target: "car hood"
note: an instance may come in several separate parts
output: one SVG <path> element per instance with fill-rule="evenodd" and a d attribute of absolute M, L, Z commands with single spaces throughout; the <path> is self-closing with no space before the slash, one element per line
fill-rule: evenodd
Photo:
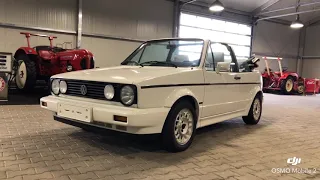
<path fill-rule="evenodd" d="M 185 68 L 165 67 L 161 67 L 157 66 L 157 67 L 146 66 L 142 67 L 138 66 L 118 66 L 116 67 L 106 68 L 102 68 L 87 70 L 77 71 L 60 74 L 51 77 L 53 78 L 72 79 L 91 81 L 107 82 L 114 83 L 133 84 L 137 84 L 144 81 L 148 81 L 156 78 L 174 74 L 193 70 L 190 68 Z"/>

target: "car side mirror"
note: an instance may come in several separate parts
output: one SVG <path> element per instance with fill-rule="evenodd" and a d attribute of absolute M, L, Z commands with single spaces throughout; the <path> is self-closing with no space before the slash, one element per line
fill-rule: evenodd
<path fill-rule="evenodd" d="M 222 72 L 230 72 L 230 68 L 231 64 L 230 62 L 218 62 L 217 65 L 216 69 L 216 73 L 220 74 L 218 73 Z"/>

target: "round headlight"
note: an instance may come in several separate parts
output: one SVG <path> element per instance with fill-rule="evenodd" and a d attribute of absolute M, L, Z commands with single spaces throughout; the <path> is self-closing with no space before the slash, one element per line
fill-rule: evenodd
<path fill-rule="evenodd" d="M 109 100 L 113 99 L 114 95 L 115 95 L 115 91 L 113 86 L 111 85 L 106 85 L 104 89 L 104 94 L 105 98 Z"/>
<path fill-rule="evenodd" d="M 60 81 L 60 88 L 59 88 L 61 93 L 64 94 L 67 92 L 67 83 L 64 81 Z"/>
<path fill-rule="evenodd" d="M 60 86 L 59 88 L 60 84 L 59 86 L 60 82 L 58 79 L 56 79 L 52 81 L 51 87 L 51 91 L 56 95 L 58 95 L 60 91 Z"/>
<path fill-rule="evenodd" d="M 73 70 L 73 69 L 72 65 L 68 65 L 67 68 L 68 73 L 69 72 Z"/>
<path fill-rule="evenodd" d="M 127 85 L 125 86 L 121 89 L 120 96 L 120 98 L 122 103 L 127 106 L 131 106 L 134 103 L 135 97 L 134 91 L 132 87 Z"/>

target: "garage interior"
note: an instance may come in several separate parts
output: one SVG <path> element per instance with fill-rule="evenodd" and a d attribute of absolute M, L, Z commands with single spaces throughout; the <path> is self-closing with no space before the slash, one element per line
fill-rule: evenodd
<path fill-rule="evenodd" d="M 30 95 L 22 94 L 14 89 L 9 89 L 9 100 L 0 103 L 0 179 L 64 179 L 68 180 L 89 179 L 217 179 L 239 180 L 280 179 L 286 180 L 294 179 L 320 179 L 320 140 L 318 132 L 320 112 L 320 97 L 314 93 L 307 95 L 284 95 L 265 93 L 261 122 L 256 126 L 247 126 L 238 118 L 216 124 L 197 130 L 197 135 L 190 149 L 184 152 L 171 154 L 163 150 L 155 137 L 138 138 L 134 136 L 108 132 L 87 132 L 81 129 L 54 121 L 51 113 L 40 108 L 38 100 L 48 92 L 38 89 Z M 281 58 L 281 65 L 305 78 L 320 78 L 320 25 L 320 0 L 244 0 L 240 1 L 230 0 L 220 0 L 225 8 L 222 12 L 213 12 L 208 9 L 215 0 L 91 0 L 46 1 L 28 0 L 0 0 L 0 52 L 14 53 L 20 46 L 26 46 L 26 38 L 19 32 L 26 32 L 57 36 L 56 44 L 66 43 L 74 48 L 82 48 L 90 50 L 94 55 L 96 68 L 100 68 L 117 66 L 135 49 L 143 42 L 150 39 L 181 37 L 205 38 L 231 44 L 239 61 L 244 61 L 253 55 L 261 59 L 258 69 L 263 72 L 266 67 L 262 58 Z M 275 169 L 290 167 L 287 160 L 293 157 L 301 158 L 302 162 L 294 167 L 311 169 L 310 173 L 274 173 Z M 31 45 L 47 45 L 49 40 L 39 37 L 32 37 Z M 297 29 L 289 27 L 298 17 L 304 26 Z M 279 70 L 277 60 L 270 61 L 269 68 Z"/>

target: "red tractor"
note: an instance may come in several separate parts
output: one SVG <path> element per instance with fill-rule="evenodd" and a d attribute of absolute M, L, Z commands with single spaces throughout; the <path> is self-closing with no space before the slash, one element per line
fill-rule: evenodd
<path fill-rule="evenodd" d="M 262 73 L 263 81 L 263 91 L 266 92 L 272 90 L 276 91 L 280 91 L 283 94 L 292 94 L 297 93 L 301 94 L 304 92 L 305 86 L 304 79 L 300 77 L 299 76 L 296 72 L 293 72 L 287 71 L 287 68 L 282 68 L 281 62 L 281 58 L 276 58 L 278 61 L 279 67 L 279 71 L 275 72 L 270 69 L 269 66 L 268 62 L 266 57 L 262 58 L 265 60 L 266 66 L 264 73 Z"/>
<path fill-rule="evenodd" d="M 48 82 L 49 78 L 53 75 L 66 72 L 90 69 L 94 68 L 94 58 L 92 53 L 87 50 L 83 49 L 66 49 L 61 47 L 53 46 L 53 39 L 58 37 L 45 35 L 28 33 L 26 32 L 20 32 L 26 37 L 27 41 L 27 47 L 21 47 L 16 51 L 14 55 L 15 61 L 15 75 L 14 75 L 17 88 L 23 91 L 30 91 L 35 87 L 37 80 L 44 80 Z M 30 47 L 30 37 L 33 36 L 44 37 L 49 38 L 50 46 L 40 46 Z"/>

